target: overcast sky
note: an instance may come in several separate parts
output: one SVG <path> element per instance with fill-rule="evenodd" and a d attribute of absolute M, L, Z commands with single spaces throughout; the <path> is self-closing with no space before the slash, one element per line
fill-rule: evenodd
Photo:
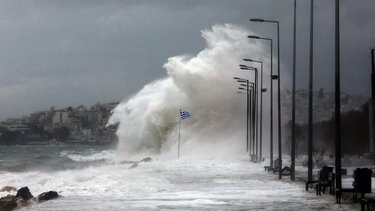
<path fill-rule="evenodd" d="M 276 38 L 274 25 L 248 22 L 249 18 L 256 17 L 280 20 L 281 34 L 281 59 L 285 66 L 281 71 L 286 75 L 290 75 L 292 60 L 292 34 L 293 0 L 198 0 L 192 1 L 174 0 L 124 1 L 100 0 L 27 0 L 0 0 L 0 119 L 22 116 L 31 112 L 46 109 L 52 106 L 59 108 L 81 104 L 90 105 L 100 102 L 120 101 L 134 93 L 148 83 L 159 78 L 166 77 L 166 72 L 162 67 L 169 57 L 182 54 L 195 54 L 206 47 L 199 31 L 209 28 L 214 24 L 232 23 L 249 28 L 261 36 Z M 375 47 L 375 0 L 342 0 L 341 10 L 342 54 L 342 91 L 366 96 L 370 95 L 370 49 Z M 315 0 L 315 85 L 316 90 L 321 87 L 331 91 L 334 86 L 334 1 Z M 297 76 L 299 88 L 307 88 L 309 17 L 309 0 L 298 0 L 298 35 Z"/>

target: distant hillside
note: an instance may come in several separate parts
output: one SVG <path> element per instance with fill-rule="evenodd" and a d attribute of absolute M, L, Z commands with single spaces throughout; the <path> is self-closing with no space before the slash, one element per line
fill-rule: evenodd
<path fill-rule="evenodd" d="M 313 122 L 319 122 L 331 119 L 333 116 L 334 110 L 335 96 L 334 92 L 326 92 L 322 89 L 318 90 L 320 91 L 313 92 Z M 309 95 L 308 90 L 303 89 L 301 90 L 296 90 L 296 122 L 300 124 L 307 123 L 308 119 L 308 107 L 309 103 L 308 99 Z M 354 95 L 350 95 L 345 93 L 341 93 L 341 111 L 344 113 L 351 111 L 359 111 L 364 104 L 369 100 L 362 96 Z M 283 101 L 282 108 L 284 114 L 288 115 L 289 120 L 291 115 L 292 109 L 292 93 L 288 90 L 283 97 Z"/>
<path fill-rule="evenodd" d="M 361 106 L 348 112 L 342 113 L 341 118 L 341 135 L 342 151 L 343 155 L 362 155 L 365 153 L 369 152 L 369 105 L 366 103 Z M 323 152 L 326 154 L 334 154 L 335 132 L 335 121 L 333 117 L 328 120 L 325 120 L 313 123 L 313 144 L 315 152 Z M 307 154 L 308 124 L 298 124 L 296 127 L 296 148 L 298 154 Z M 284 145 L 285 150 L 289 150 L 291 133 L 291 121 L 286 126 L 286 137 Z"/>

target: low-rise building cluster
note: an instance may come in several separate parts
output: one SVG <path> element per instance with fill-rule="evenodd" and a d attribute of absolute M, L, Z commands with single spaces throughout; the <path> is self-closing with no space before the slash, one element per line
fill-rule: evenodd
<path fill-rule="evenodd" d="M 115 133 L 117 129 L 116 125 L 106 127 L 111 112 L 119 103 L 115 102 L 113 103 L 99 104 L 89 107 L 82 105 L 75 107 L 70 107 L 59 109 L 52 107 L 48 110 L 41 111 L 33 113 L 26 117 L 14 119 L 7 119 L 6 121 L 0 122 L 0 144 L 30 144 L 53 143 L 59 143 L 63 142 L 72 143 L 80 143 L 84 142 L 91 143 L 111 143 L 115 141 L 116 137 Z"/>

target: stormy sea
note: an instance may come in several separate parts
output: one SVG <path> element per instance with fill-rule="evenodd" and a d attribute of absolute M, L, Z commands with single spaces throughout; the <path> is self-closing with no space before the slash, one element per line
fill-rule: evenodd
<path fill-rule="evenodd" d="M 24 146 L 0 147 L 0 186 L 11 186 L 19 188 L 27 186 L 34 195 L 51 190 L 56 190 L 61 196 L 57 199 L 28 206 L 25 210 L 171 210 L 302 210 L 321 210 L 330 209 L 351 210 L 347 205 L 338 205 L 329 200 L 304 191 L 302 184 L 276 180 L 274 175 L 265 173 L 262 164 L 251 164 L 246 156 L 242 156 L 227 158 L 213 158 L 199 159 L 186 157 L 178 159 L 166 159 L 154 157 L 146 162 L 139 162 L 136 167 L 131 167 L 140 160 L 130 161 L 118 161 L 114 156 L 116 148 L 110 147 L 83 145 L 57 145 L 55 146 Z M 0 192 L 1 196 L 10 193 Z"/>
<path fill-rule="evenodd" d="M 279 180 L 272 174 L 265 173 L 263 167 L 268 161 L 258 164 L 250 163 L 246 148 L 246 96 L 237 93 L 237 85 L 233 78 L 235 76 L 251 79 L 255 76 L 249 72 L 240 72 L 237 67 L 243 57 L 267 61 L 269 56 L 267 44 L 259 41 L 246 39 L 247 35 L 254 34 L 243 27 L 229 24 L 225 24 L 202 30 L 201 34 L 206 42 L 206 47 L 196 55 L 182 55 L 169 58 L 164 67 L 168 76 L 146 85 L 137 93 L 126 99 L 113 110 L 108 124 L 118 124 L 117 134 L 119 141 L 117 146 L 73 145 L 27 146 L 0 146 L 0 187 L 11 186 L 18 189 L 27 186 L 34 195 L 51 190 L 58 191 L 60 198 L 28 206 L 25 210 L 212 210 L 349 210 L 348 205 L 340 205 L 333 203 L 331 199 L 317 196 L 304 190 L 302 183 L 290 183 L 289 179 Z M 180 121 L 180 110 L 189 112 L 191 117 Z M 180 157 L 178 157 L 178 137 L 180 137 Z M 268 141 L 268 136 L 265 131 L 263 139 Z M 268 148 L 268 142 L 264 142 L 264 150 Z M 2 197 L 10 192 L 0 192 Z M 267 149 L 262 154 L 267 157 Z M 266 68 L 264 74 L 270 74 Z M 265 115 L 265 124 L 269 118 Z M 270 82 L 266 80 L 265 87 Z M 265 62 L 265 67 L 270 64 Z"/>

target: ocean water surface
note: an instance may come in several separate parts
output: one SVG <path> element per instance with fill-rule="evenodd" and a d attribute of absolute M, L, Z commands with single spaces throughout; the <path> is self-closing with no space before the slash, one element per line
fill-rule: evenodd
<path fill-rule="evenodd" d="M 302 184 L 289 182 L 289 178 L 279 181 L 274 174 L 265 173 L 262 164 L 254 164 L 249 162 L 246 156 L 227 158 L 198 159 L 185 157 L 172 159 L 153 157 L 151 162 L 142 162 L 132 167 L 134 163 L 117 158 L 115 146 L 65 145 L 57 146 L 0 146 L 0 187 L 8 185 L 18 188 L 28 186 L 34 196 L 46 191 L 54 190 L 60 193 L 60 198 L 27 207 L 26 210 L 185 210 L 283 210 L 327 210 L 335 209 L 342 210 L 353 209 L 352 205 L 337 205 L 331 197 L 321 197 L 309 192 L 305 192 Z"/>

